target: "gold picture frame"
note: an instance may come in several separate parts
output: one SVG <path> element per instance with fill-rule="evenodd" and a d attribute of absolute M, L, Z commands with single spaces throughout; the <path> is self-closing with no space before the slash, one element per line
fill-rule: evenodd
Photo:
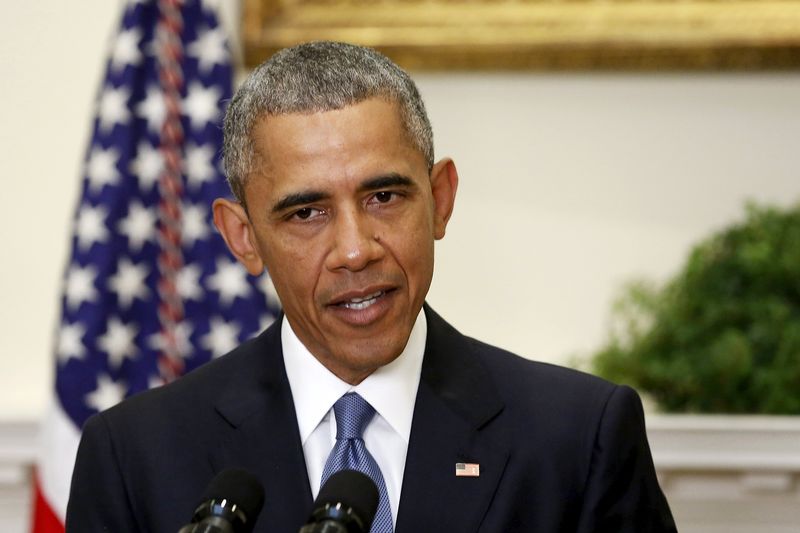
<path fill-rule="evenodd" d="M 800 68 L 800 0 L 360 0 L 244 0 L 243 37 L 245 64 L 252 68 L 281 48 L 310 40 L 339 40 L 376 47 L 406 68 L 413 70 L 781 70 Z"/>

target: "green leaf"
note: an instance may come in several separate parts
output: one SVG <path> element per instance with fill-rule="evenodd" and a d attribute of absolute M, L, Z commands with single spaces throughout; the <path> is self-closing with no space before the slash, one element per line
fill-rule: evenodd
<path fill-rule="evenodd" d="M 594 354 L 591 367 L 594 372 L 611 380 L 632 385 L 649 394 L 667 411 L 745 413 L 800 414 L 800 205 L 788 210 L 748 204 L 746 219 L 711 236 L 693 248 L 681 270 L 662 286 L 641 280 L 628 282 L 614 303 L 608 343 Z"/>

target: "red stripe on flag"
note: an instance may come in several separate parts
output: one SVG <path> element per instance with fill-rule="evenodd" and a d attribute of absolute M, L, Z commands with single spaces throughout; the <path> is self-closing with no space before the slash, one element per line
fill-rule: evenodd
<path fill-rule="evenodd" d="M 38 475 L 34 475 L 34 481 L 33 485 L 34 495 L 32 522 L 31 533 L 65 533 L 65 528 L 54 512 L 42 493 L 41 487 L 38 479 Z"/>

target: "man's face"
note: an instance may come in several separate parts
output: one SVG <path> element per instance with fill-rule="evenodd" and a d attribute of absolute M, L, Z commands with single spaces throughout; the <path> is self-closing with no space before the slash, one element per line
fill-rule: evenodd
<path fill-rule="evenodd" d="M 434 258 L 434 240 L 443 237 L 454 200 L 457 178 L 452 161 L 442 160 L 429 175 L 425 159 L 406 137 L 396 104 L 380 99 L 370 99 L 343 109 L 310 114 L 289 114 L 265 117 L 254 128 L 253 139 L 263 164 L 249 180 L 245 189 L 249 217 L 246 232 L 253 254 L 235 253 L 253 274 L 266 266 L 282 302 L 287 319 L 304 345 L 331 371 L 349 383 L 357 383 L 379 367 L 391 362 L 402 352 L 431 283 Z"/>

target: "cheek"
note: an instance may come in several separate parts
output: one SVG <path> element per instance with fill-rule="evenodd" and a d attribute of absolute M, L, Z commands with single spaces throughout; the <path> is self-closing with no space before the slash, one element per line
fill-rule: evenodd
<path fill-rule="evenodd" d="M 295 239 L 283 238 L 260 243 L 260 251 L 268 272 L 272 277 L 276 287 L 290 293 L 300 293 L 313 291 L 316 281 L 317 264 L 314 245 L 307 241 L 299 242 Z"/>
<path fill-rule="evenodd" d="M 268 271 L 273 278 L 280 278 L 280 280 L 291 280 L 302 269 L 307 257 L 303 252 L 303 247 L 293 246 L 287 242 L 280 240 L 274 240 L 269 242 L 263 243 L 259 246 L 261 254 Z"/>
<path fill-rule="evenodd" d="M 417 229 L 406 232 L 401 241 L 397 242 L 394 248 L 397 259 L 412 284 L 423 284 L 428 282 L 433 270 L 433 239 L 430 228 L 427 228 L 423 225 L 418 225 Z"/>

